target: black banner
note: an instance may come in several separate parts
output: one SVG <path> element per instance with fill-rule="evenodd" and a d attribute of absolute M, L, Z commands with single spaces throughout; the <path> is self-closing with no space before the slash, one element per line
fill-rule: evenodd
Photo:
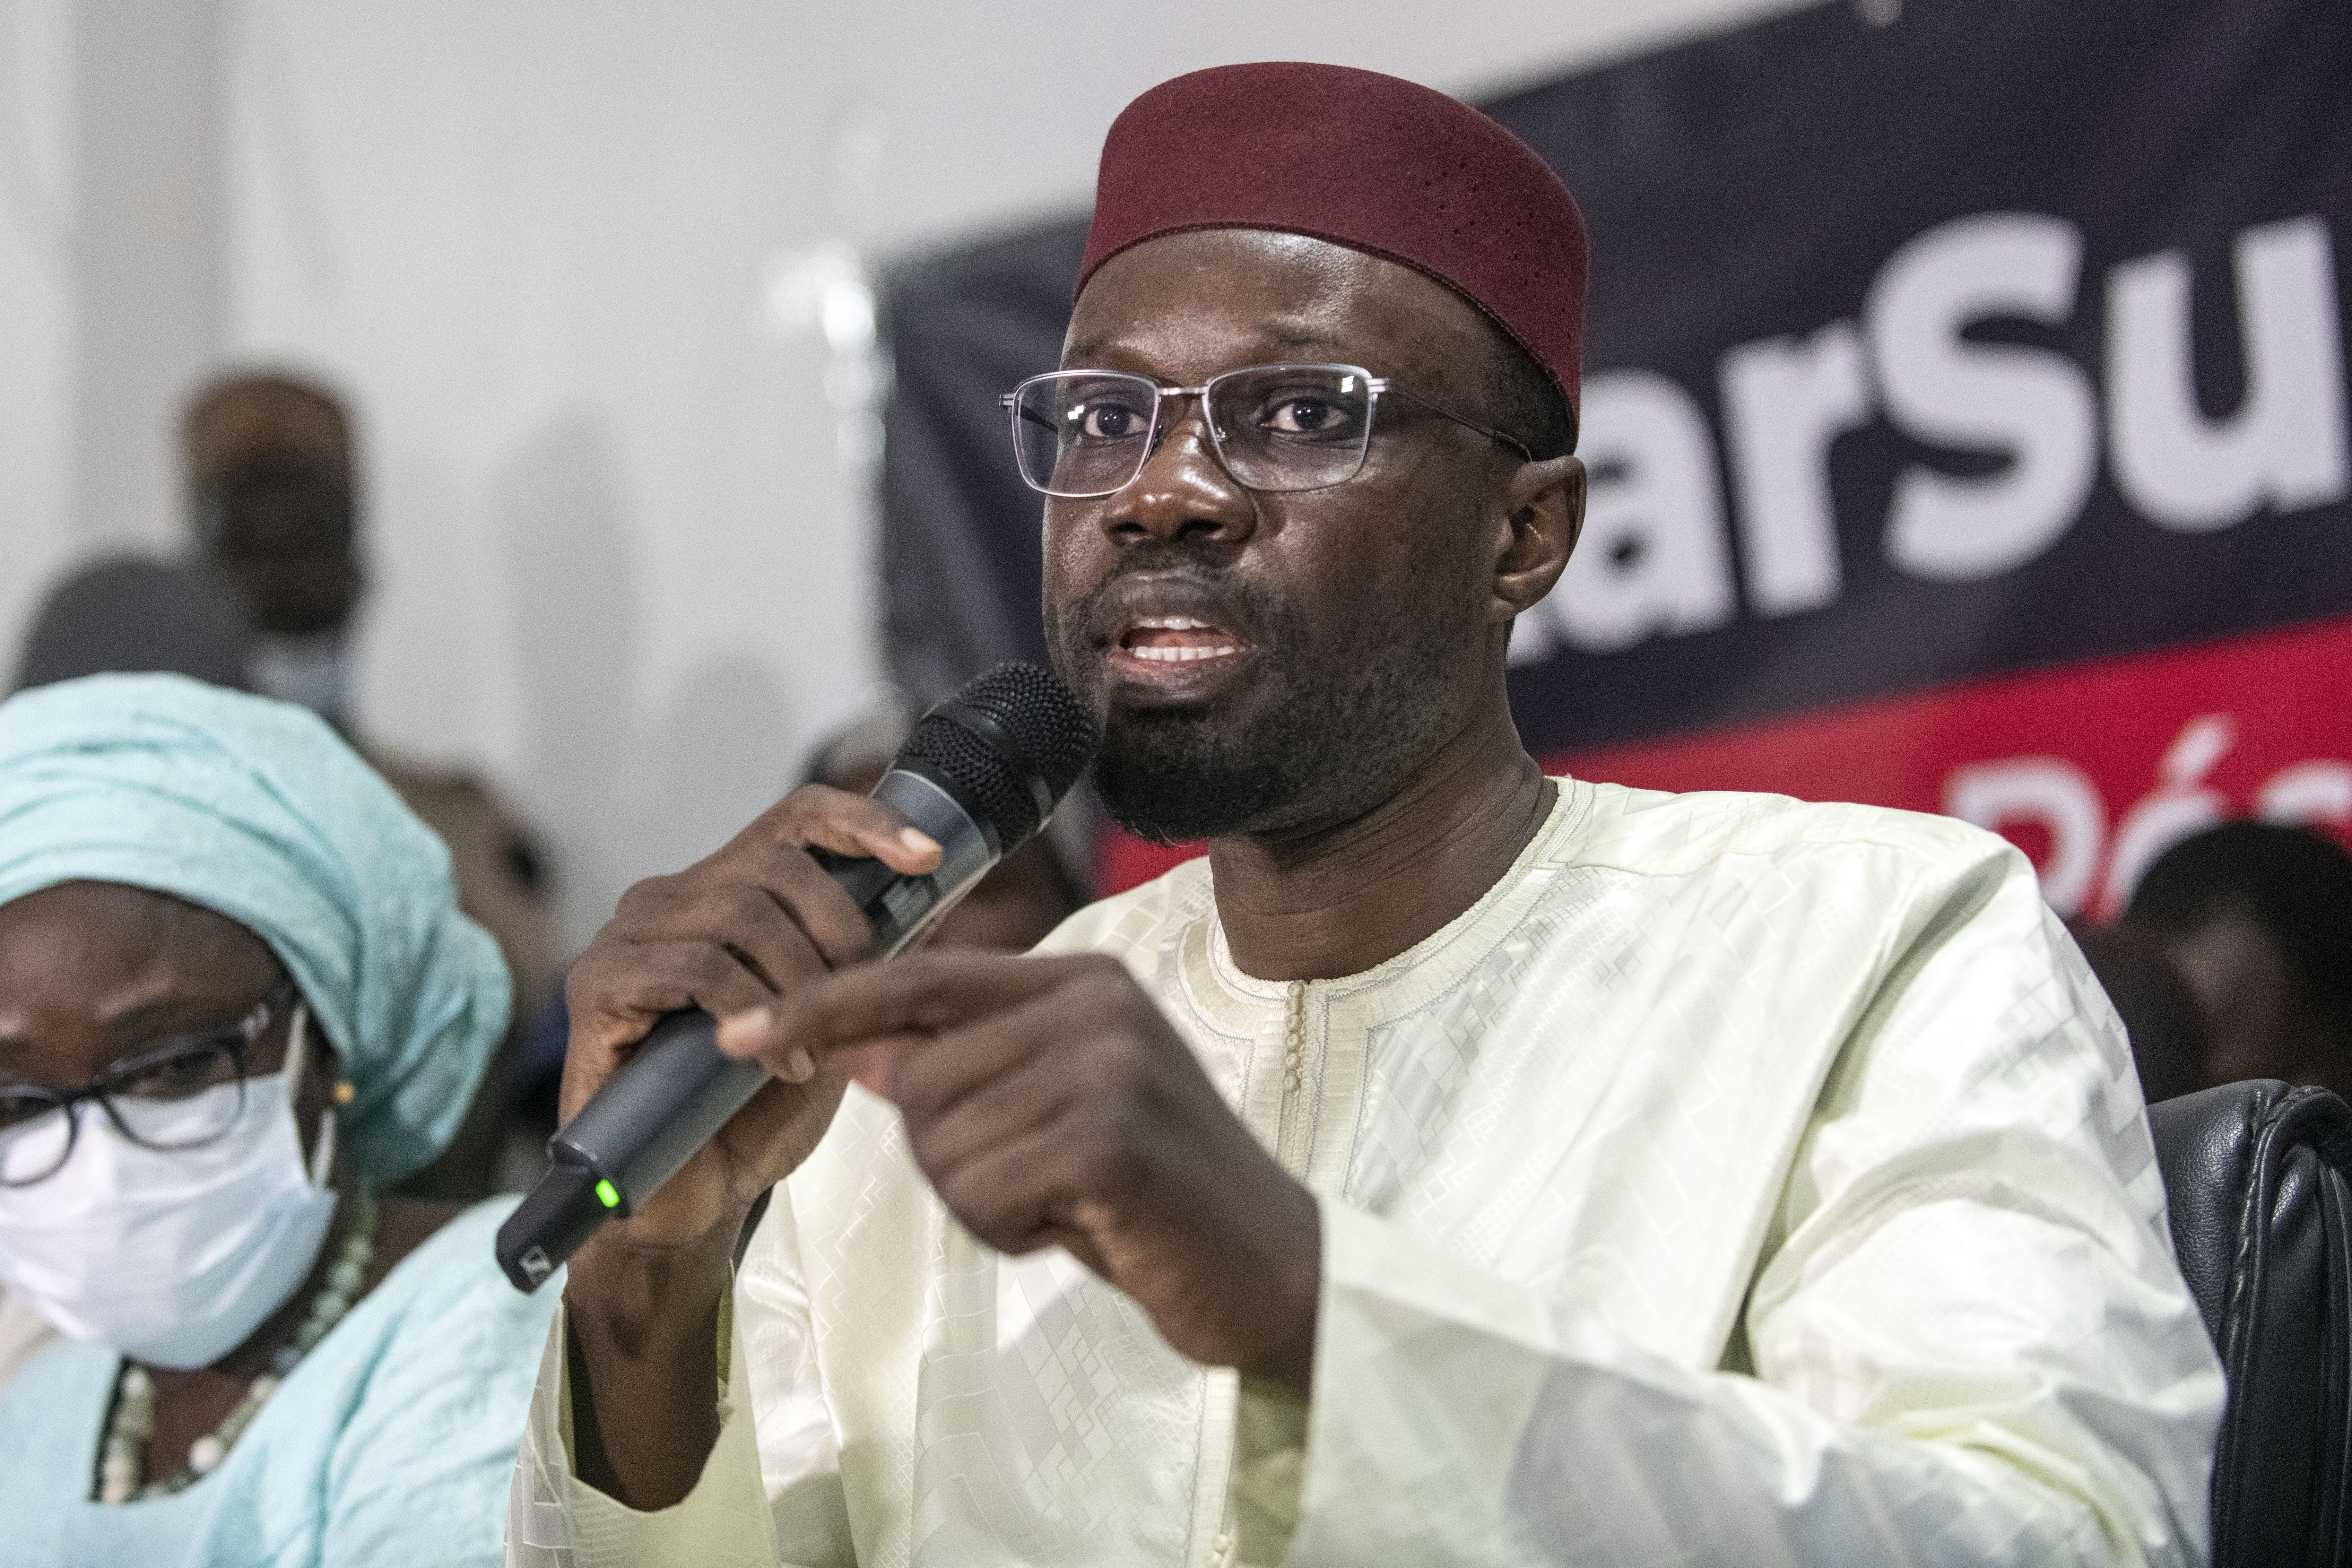
<path fill-rule="evenodd" d="M 1519 669 L 1514 701 L 1532 747 L 1580 747 L 1808 709 L 1968 677 L 2352 611 L 2340 246 L 2352 236 L 2352 7 L 2329 0 L 2179 4 L 2140 0 L 1910 0 L 1892 26 L 1870 28 L 1847 5 L 1828 6 L 1488 106 L 1560 171 L 1585 207 L 1593 247 L 1584 454 L 1596 471 L 1593 515 L 1577 567 L 1546 618 L 1557 655 Z"/>

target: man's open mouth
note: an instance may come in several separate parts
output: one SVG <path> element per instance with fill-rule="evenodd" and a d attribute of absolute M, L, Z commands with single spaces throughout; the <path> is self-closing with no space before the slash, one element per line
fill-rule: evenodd
<path fill-rule="evenodd" d="M 1174 663 L 1218 659 L 1239 655 L 1246 646 L 1236 636 L 1213 624 L 1181 616 L 1153 616 L 1140 618 L 1129 624 L 1118 637 L 1118 647 L 1136 658 L 1154 662 Z"/>

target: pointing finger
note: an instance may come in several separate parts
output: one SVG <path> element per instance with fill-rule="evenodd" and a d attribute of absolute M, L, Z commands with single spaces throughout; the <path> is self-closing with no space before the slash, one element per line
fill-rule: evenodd
<path fill-rule="evenodd" d="M 959 952 L 919 953 L 889 963 L 838 972 L 782 999 L 776 1006 L 776 1045 L 767 1049 L 750 1045 L 736 1053 L 777 1060 L 782 1053 L 798 1049 L 818 1058 L 830 1051 L 884 1037 L 933 1035 L 1014 1007 L 1117 963 L 1092 956 L 1045 959 Z"/>

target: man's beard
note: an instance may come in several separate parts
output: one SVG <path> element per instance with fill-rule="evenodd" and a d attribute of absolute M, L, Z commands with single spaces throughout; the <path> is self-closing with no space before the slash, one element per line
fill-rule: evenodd
<path fill-rule="evenodd" d="M 1449 662 L 1461 657 L 1462 621 L 1423 600 L 1406 615 L 1361 614 L 1330 647 L 1309 649 L 1280 602 L 1244 583 L 1217 583 L 1222 598 L 1245 610 L 1256 674 L 1247 696 L 1261 696 L 1270 685 L 1273 699 L 1235 713 L 1227 704 L 1110 710 L 1092 777 L 1106 811 L 1126 831 L 1150 842 L 1171 846 L 1212 837 L 1276 836 L 1348 821 L 1387 796 L 1460 722 L 1447 702 Z M 1078 643 L 1090 621 L 1091 600 L 1063 619 L 1055 651 L 1066 673 L 1097 655 Z"/>
<path fill-rule="evenodd" d="M 1297 796 L 1302 781 L 1255 741 L 1236 745 L 1217 732 L 1214 718 L 1197 710 L 1150 710 L 1114 714 L 1106 729 L 1105 744 L 1094 765 L 1094 784 L 1108 814 L 1126 831 L 1150 843 L 1171 845 L 1245 832 Z M 1289 715 L 1277 712 L 1255 730 L 1290 732 Z"/>

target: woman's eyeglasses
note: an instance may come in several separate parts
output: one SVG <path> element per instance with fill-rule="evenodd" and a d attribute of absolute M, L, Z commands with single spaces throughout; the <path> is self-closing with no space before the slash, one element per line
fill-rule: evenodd
<path fill-rule="evenodd" d="M 1162 386 L 1149 377 L 1107 371 L 1063 370 L 1030 378 L 999 400 L 1009 413 L 1022 478 L 1033 489 L 1058 498 L 1090 498 L 1114 494 L 1134 481 L 1158 444 L 1166 399 L 1201 398 L 1218 459 L 1236 482 L 1254 491 L 1285 492 L 1320 489 L 1352 479 L 1363 468 L 1381 396 L 1404 397 L 1533 459 L 1528 447 L 1515 438 L 1356 366 L 1339 364 L 1277 364 L 1245 367 L 1220 374 L 1198 387 Z"/>
<path fill-rule="evenodd" d="M 281 980 L 245 1018 L 228 1027 L 173 1037 L 119 1062 L 81 1089 L 58 1090 L 40 1086 L 0 1085 L 0 1187 L 27 1187 L 54 1174 L 70 1158 L 85 1103 L 96 1103 L 127 1139 L 146 1148 L 168 1151 L 196 1147 L 224 1135 L 243 1112 L 247 1054 L 277 1018 L 287 1014 L 297 994 L 291 980 Z M 234 1094 L 208 1094 L 223 1086 L 235 1086 Z"/>

